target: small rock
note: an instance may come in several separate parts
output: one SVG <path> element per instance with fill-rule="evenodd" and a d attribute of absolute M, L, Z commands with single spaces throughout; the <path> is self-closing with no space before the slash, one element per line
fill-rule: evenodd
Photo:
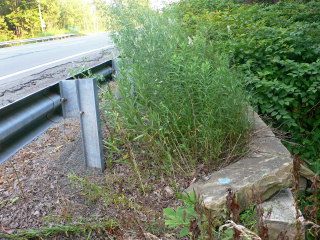
<path fill-rule="evenodd" d="M 173 196 L 174 195 L 174 191 L 172 190 L 173 189 L 168 186 L 167 185 L 164 189 L 166 193 L 170 196 Z"/>
<path fill-rule="evenodd" d="M 39 211 L 35 211 L 33 214 L 33 215 L 38 216 L 40 215 L 40 212 Z"/>
<path fill-rule="evenodd" d="M 9 195 L 8 191 L 5 191 L 1 194 L 5 197 L 9 196 Z"/>
<path fill-rule="evenodd" d="M 201 178 L 205 181 L 207 181 L 211 178 L 208 176 L 204 176 Z"/>
<path fill-rule="evenodd" d="M 174 234 L 170 233 L 166 233 L 165 236 L 166 237 L 162 240 L 168 240 L 175 239 L 174 236 Z"/>
<path fill-rule="evenodd" d="M 144 233 L 145 236 L 147 240 L 160 240 L 158 237 L 150 233 Z"/>

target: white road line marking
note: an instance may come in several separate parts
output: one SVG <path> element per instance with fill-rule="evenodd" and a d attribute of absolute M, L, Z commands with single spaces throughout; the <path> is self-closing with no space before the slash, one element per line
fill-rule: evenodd
<path fill-rule="evenodd" d="M 99 48 L 84 52 L 67 57 L 53 61 L 43 64 L 27 69 L 17 72 L 0 77 L 0 81 L 1 80 L 11 77 L 27 72 L 43 67 L 53 64 L 63 61 L 79 56 L 83 55 L 96 51 L 104 49 L 109 49 L 114 47 L 114 45 L 110 45 L 103 47 Z"/>

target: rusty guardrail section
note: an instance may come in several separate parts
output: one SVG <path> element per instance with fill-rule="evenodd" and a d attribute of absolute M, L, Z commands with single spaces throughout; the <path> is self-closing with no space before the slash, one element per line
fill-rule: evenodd
<path fill-rule="evenodd" d="M 0 164 L 13 155 L 23 147 L 60 120 L 64 118 L 80 118 L 82 133 L 84 156 L 85 156 L 86 166 L 103 169 L 105 168 L 103 159 L 101 137 L 99 114 L 99 109 L 97 87 L 97 78 L 87 78 L 89 72 L 92 74 L 101 74 L 105 80 L 111 79 L 115 68 L 112 60 L 110 60 L 78 74 L 72 77 L 45 88 L 4 107 L 0 108 Z"/>
<path fill-rule="evenodd" d="M 26 43 L 37 42 L 53 40 L 57 39 L 61 39 L 65 38 L 72 37 L 76 36 L 76 34 L 65 34 L 63 35 L 53 36 L 43 37 L 27 39 L 17 40 L 2 42 L 0 42 L 0 47 L 3 47 L 17 44 Z"/>

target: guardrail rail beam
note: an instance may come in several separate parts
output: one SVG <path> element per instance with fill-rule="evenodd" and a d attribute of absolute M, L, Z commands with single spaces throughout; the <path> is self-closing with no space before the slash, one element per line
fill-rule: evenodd
<path fill-rule="evenodd" d="M 0 109 L 0 164 L 6 160 L 35 138 L 57 122 L 62 119 L 62 113 L 59 90 L 59 86 L 55 84 L 17 101 Z"/>

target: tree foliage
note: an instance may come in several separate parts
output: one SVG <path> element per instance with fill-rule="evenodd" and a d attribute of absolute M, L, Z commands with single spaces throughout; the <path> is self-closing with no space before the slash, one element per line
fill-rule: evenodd
<path fill-rule="evenodd" d="M 104 22 L 102 19 L 102 15 L 97 7 L 96 1 L 91 2 L 91 3 L 85 0 L 0 0 L 0 40 L 6 40 L 14 38 L 22 38 L 31 37 L 41 33 L 41 24 L 39 10 L 39 5 L 41 10 L 43 20 L 44 20 L 46 32 L 52 33 L 64 31 L 72 32 L 83 31 L 91 31 L 100 29 L 104 26 Z"/>
<path fill-rule="evenodd" d="M 10 31 L 18 37 L 23 37 L 29 33 L 32 35 L 34 30 L 39 26 L 37 23 L 37 18 L 38 14 L 37 9 L 37 4 L 36 0 L 32 0 L 28 1 L 24 0 L 12 0 L 14 1 L 6 0 L 0 0 L 0 16 L 4 18 L 4 23 L 6 26 L 6 31 Z"/>

